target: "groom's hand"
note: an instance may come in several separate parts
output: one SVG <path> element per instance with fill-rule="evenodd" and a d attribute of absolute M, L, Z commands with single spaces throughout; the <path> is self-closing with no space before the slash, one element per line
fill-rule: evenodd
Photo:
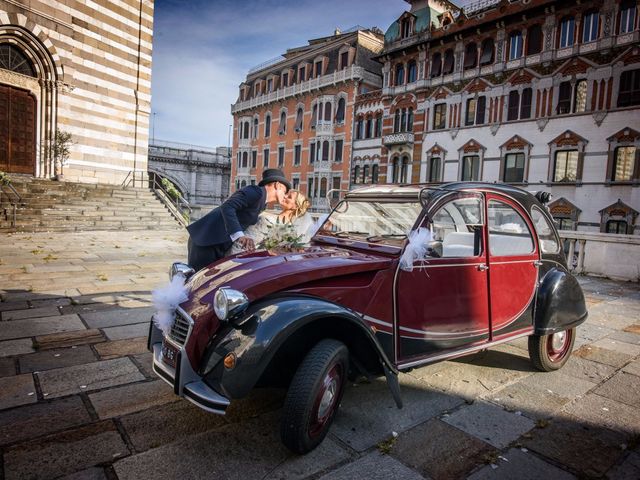
<path fill-rule="evenodd" d="M 237 242 L 243 249 L 244 250 L 248 252 L 251 252 L 255 250 L 255 245 L 253 239 L 247 236 L 243 236 L 239 238 L 238 237 Z"/>

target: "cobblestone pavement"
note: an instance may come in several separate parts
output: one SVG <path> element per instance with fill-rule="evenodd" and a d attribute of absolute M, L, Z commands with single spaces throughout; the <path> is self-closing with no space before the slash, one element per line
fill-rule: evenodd
<path fill-rule="evenodd" d="M 248 399 L 234 403 L 226 417 L 207 414 L 173 395 L 168 386 L 152 375 L 145 340 L 151 313 L 150 290 L 167 281 L 166 269 L 173 260 L 185 258 L 186 235 L 174 232 L 98 232 L 67 234 L 13 234 L 0 237 L 0 446 L 2 457 L 0 476 L 8 480 L 34 478 L 101 479 L 160 479 L 188 478 L 245 479 L 345 479 L 566 478 L 605 477 L 617 479 L 640 479 L 640 286 L 582 277 L 581 282 L 589 300 L 590 320 L 579 328 L 575 354 L 564 368 L 554 373 L 534 373 L 527 356 L 525 339 L 479 354 L 418 369 L 401 376 L 404 409 L 397 410 L 383 381 L 349 386 L 340 413 L 326 441 L 308 456 L 293 456 L 279 443 L 278 424 L 283 391 L 258 391 Z"/>

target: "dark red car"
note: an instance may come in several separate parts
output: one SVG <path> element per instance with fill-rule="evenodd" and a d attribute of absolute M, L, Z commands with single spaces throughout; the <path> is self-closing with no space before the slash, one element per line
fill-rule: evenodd
<path fill-rule="evenodd" d="M 336 414 L 348 378 L 364 375 L 385 375 L 398 407 L 402 404 L 397 374 L 412 368 L 485 349 L 519 337 L 529 337 L 529 351 L 534 367 L 547 371 L 558 369 L 567 361 L 575 341 L 575 328 L 587 318 L 584 296 L 576 279 L 569 272 L 552 219 L 538 196 L 505 184 L 453 183 L 440 186 L 376 186 L 351 192 L 337 206 L 304 251 L 278 254 L 262 251 L 231 257 L 211 265 L 196 274 L 184 264 L 174 264 L 171 272 L 186 274 L 190 298 L 178 307 L 171 332 L 166 336 L 151 322 L 148 346 L 154 355 L 153 370 L 173 387 L 174 391 L 207 411 L 223 414 L 232 400 L 246 396 L 253 388 L 263 386 L 288 386 L 281 427 L 282 442 L 293 451 L 303 453 L 312 450 L 323 440 Z"/>

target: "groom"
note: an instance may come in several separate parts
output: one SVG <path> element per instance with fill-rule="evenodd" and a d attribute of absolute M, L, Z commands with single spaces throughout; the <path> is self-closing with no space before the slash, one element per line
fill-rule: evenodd
<path fill-rule="evenodd" d="M 255 247 L 253 240 L 244 234 L 244 229 L 257 223 L 259 214 L 266 208 L 266 204 L 276 202 L 281 203 L 291 186 L 280 169 L 266 169 L 263 173 L 263 177 L 258 186 L 252 185 L 247 186 L 235 192 L 220 206 L 187 227 L 190 236 L 188 243 L 188 264 L 197 271 L 225 256 L 232 244 L 236 241 L 247 251 L 252 251 Z"/>

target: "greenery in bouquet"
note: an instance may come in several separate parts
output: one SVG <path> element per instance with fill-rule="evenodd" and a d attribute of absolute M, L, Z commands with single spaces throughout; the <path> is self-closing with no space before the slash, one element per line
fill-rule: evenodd
<path fill-rule="evenodd" d="M 290 252 L 299 250 L 304 246 L 303 235 L 298 234 L 293 224 L 277 222 L 277 223 L 267 226 L 264 236 L 258 247 L 269 250 L 284 251 Z"/>
<path fill-rule="evenodd" d="M 0 185 L 9 185 L 11 182 L 11 180 L 8 174 L 2 171 L 0 171 Z"/>

